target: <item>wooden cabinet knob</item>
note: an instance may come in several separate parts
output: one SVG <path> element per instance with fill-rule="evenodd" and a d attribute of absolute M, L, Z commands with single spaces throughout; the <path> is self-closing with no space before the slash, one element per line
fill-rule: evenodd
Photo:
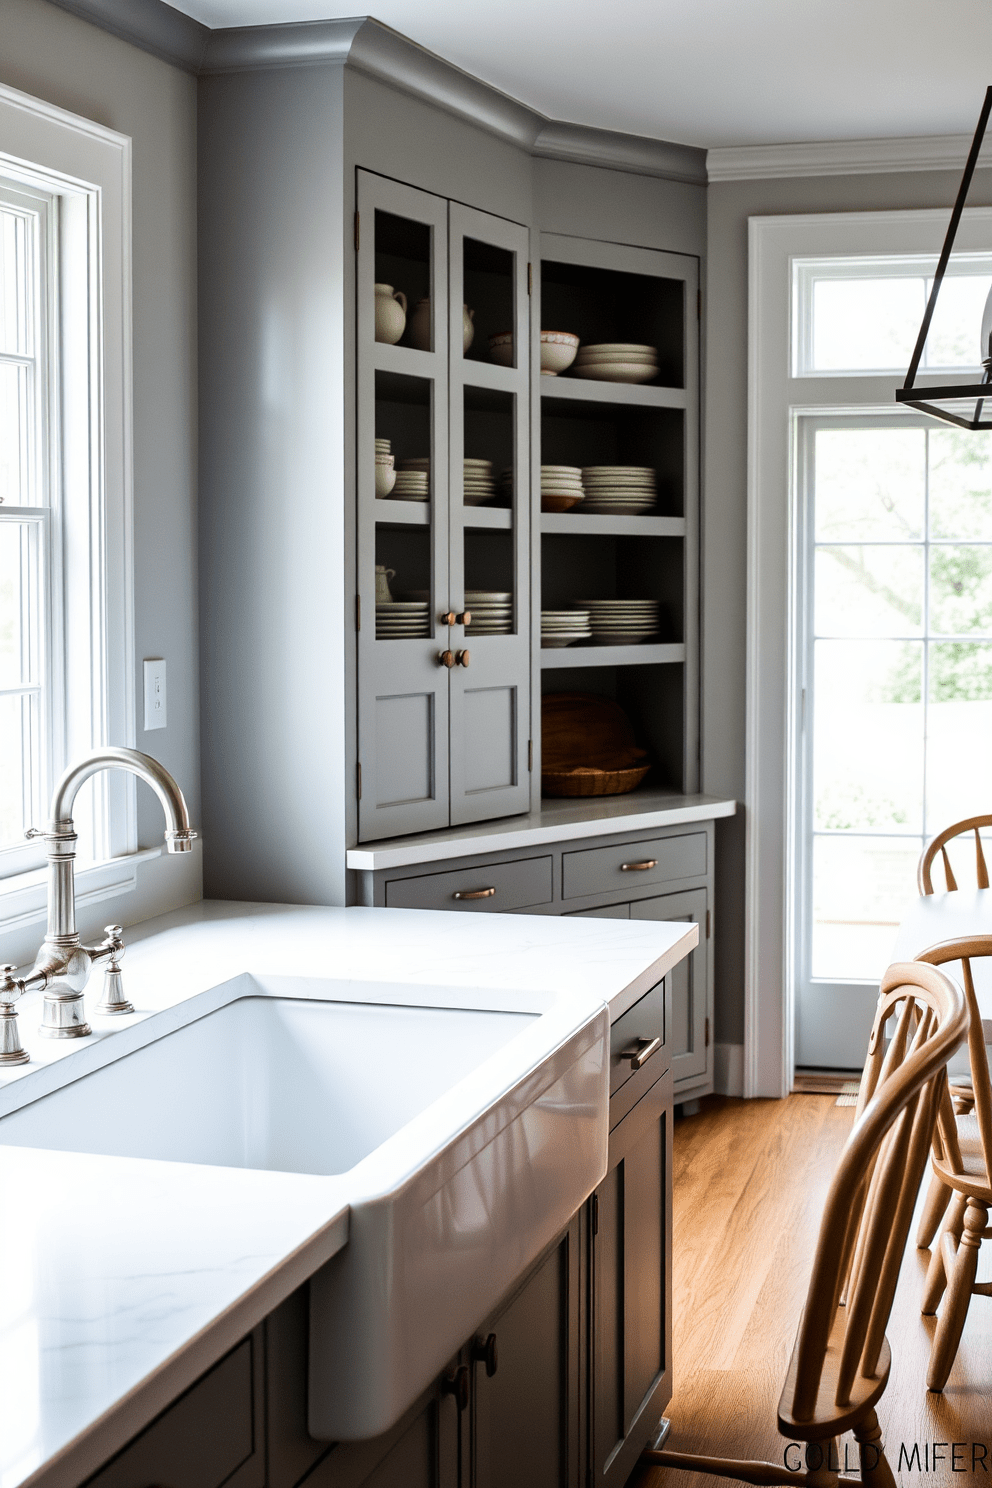
<path fill-rule="evenodd" d="M 468 668 L 470 664 L 470 651 L 466 649 L 457 651 L 455 658 L 457 665 Z"/>
<path fill-rule="evenodd" d="M 455 664 L 455 658 L 454 654 L 451 650 L 445 649 L 438 654 L 438 664 L 449 669 Z"/>
<path fill-rule="evenodd" d="M 442 624 L 449 627 L 455 624 L 457 619 L 460 624 L 460 617 L 457 617 L 454 611 L 449 610 L 440 614 L 439 619 Z"/>
<path fill-rule="evenodd" d="M 457 624 L 464 626 L 471 624 L 472 618 L 471 612 L 466 610 L 458 614 L 455 618 Z"/>

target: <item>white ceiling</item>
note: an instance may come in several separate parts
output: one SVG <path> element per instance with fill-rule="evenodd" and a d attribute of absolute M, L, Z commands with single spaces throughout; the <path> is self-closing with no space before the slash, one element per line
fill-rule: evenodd
<path fill-rule="evenodd" d="M 972 133 L 987 83 L 992 80 L 992 7 L 987 0 L 605 0 L 376 0 L 375 17 L 417 42 L 551 117 L 702 146 Z M 326 0 L 170 0 L 179 9 L 212 27 L 325 19 L 355 15 L 355 6 Z"/>

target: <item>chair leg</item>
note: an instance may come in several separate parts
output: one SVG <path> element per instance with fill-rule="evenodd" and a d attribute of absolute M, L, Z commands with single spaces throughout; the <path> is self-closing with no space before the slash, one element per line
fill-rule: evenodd
<path fill-rule="evenodd" d="M 973 1198 L 969 1198 L 962 1233 L 949 1279 L 947 1294 L 935 1334 L 927 1376 L 928 1389 L 935 1392 L 943 1390 L 958 1349 L 975 1283 L 982 1236 L 988 1222 L 988 1207 Z"/>
<path fill-rule="evenodd" d="M 881 1441 L 882 1434 L 878 1422 L 876 1413 L 873 1409 L 854 1428 L 854 1433 L 859 1445 L 861 1482 L 871 1488 L 897 1488 L 894 1476 L 885 1456 Z"/>
<path fill-rule="evenodd" d="M 917 1247 L 921 1249 L 929 1248 L 952 1196 L 952 1190 L 934 1175 L 931 1180 L 916 1240 Z"/>
<path fill-rule="evenodd" d="M 950 1211 L 945 1221 L 944 1227 L 933 1248 L 921 1302 L 921 1313 L 926 1316 L 934 1314 L 947 1286 L 948 1279 L 943 1257 L 942 1240 L 944 1233 L 952 1233 L 959 1241 L 963 1229 L 967 1200 L 965 1195 L 957 1194 L 954 1198 Z"/>

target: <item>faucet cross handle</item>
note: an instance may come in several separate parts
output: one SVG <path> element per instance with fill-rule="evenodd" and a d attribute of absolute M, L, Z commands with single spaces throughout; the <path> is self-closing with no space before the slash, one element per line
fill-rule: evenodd
<path fill-rule="evenodd" d="M 121 971 L 119 963 L 124 954 L 125 948 L 122 937 L 122 927 L 118 925 L 105 926 L 106 939 L 104 946 L 110 955 L 105 973 L 102 997 L 95 1010 L 101 1014 L 125 1014 L 134 1012 L 134 1006 L 124 997 Z"/>
<path fill-rule="evenodd" d="M 2 964 L 0 968 L 0 1066 L 28 1063 L 30 1056 L 21 1044 L 18 1027 L 18 1016 L 12 1004 L 24 989 L 12 975 L 16 968 L 10 964 Z"/>

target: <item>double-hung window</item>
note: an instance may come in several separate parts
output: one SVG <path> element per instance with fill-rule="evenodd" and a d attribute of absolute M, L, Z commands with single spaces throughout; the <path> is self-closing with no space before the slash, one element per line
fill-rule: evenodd
<path fill-rule="evenodd" d="M 61 733 L 64 684 L 60 664 L 61 606 L 58 407 L 57 272 L 57 199 L 0 177 L 0 877 L 24 870 L 37 853 L 25 844 L 24 829 L 42 819 L 45 795 L 61 753 L 56 742 Z"/>

